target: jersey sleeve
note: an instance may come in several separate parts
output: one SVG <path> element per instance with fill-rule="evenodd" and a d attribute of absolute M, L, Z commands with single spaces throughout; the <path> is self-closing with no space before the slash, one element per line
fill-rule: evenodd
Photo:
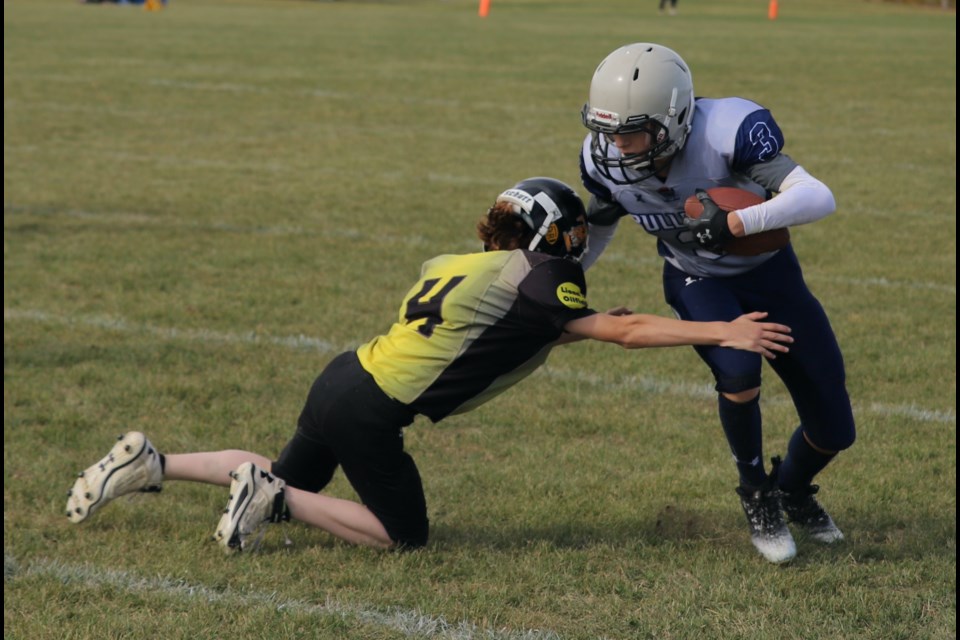
<path fill-rule="evenodd" d="M 770 161 L 752 165 L 746 170 L 746 176 L 768 191 L 767 197 L 769 200 L 770 192 L 779 192 L 786 177 L 799 166 L 796 162 L 785 153 L 781 153 Z"/>
<path fill-rule="evenodd" d="M 552 259 L 534 266 L 517 288 L 520 294 L 518 302 L 521 306 L 521 313 L 530 323 L 540 325 L 546 323 L 560 331 L 570 321 L 597 313 L 588 306 L 586 294 L 587 290 L 583 269 L 577 263 L 564 259 Z"/>
<path fill-rule="evenodd" d="M 782 132 L 769 110 L 761 108 L 751 113 L 744 118 L 739 127 L 737 132 L 732 163 L 732 168 L 738 172 L 746 174 L 748 169 L 752 165 L 769 161 L 776 157 L 783 149 L 785 142 Z"/>

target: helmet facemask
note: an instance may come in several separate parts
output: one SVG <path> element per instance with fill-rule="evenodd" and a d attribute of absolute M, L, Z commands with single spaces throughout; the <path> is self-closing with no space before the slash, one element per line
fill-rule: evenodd
<path fill-rule="evenodd" d="M 647 179 L 663 169 L 679 148 L 677 141 L 671 139 L 667 127 L 657 119 L 644 115 L 631 118 L 637 123 L 630 122 L 612 131 L 598 127 L 589 120 L 589 108 L 585 104 L 583 112 L 584 124 L 591 129 L 591 156 L 595 165 L 602 175 L 616 184 L 634 184 Z M 612 141 L 612 136 L 643 132 L 650 134 L 651 145 L 644 153 L 623 155 Z"/>

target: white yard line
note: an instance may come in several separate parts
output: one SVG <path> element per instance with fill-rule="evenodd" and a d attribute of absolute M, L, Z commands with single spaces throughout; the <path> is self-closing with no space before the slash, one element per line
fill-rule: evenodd
<path fill-rule="evenodd" d="M 211 330 L 162 327 L 130 322 L 122 318 L 95 315 L 61 316 L 41 311 L 4 308 L 4 322 L 24 321 L 68 326 L 75 325 L 133 334 L 152 335 L 165 340 L 179 340 L 209 344 L 223 343 L 232 344 L 261 344 L 278 346 L 290 349 L 312 351 L 327 354 L 334 354 L 357 347 L 362 341 L 338 344 L 314 337 L 302 335 L 288 336 L 261 335 L 254 331 L 243 333 L 220 332 Z M 712 398 L 715 394 L 710 384 L 695 384 L 642 376 L 631 376 L 618 378 L 584 373 L 570 369 L 548 366 L 543 369 L 544 374 L 559 380 L 574 380 L 587 386 L 606 388 L 612 390 L 629 390 L 691 398 Z M 880 403 L 855 406 L 855 412 L 884 416 L 898 416 L 925 422 L 956 424 L 955 408 L 937 409 L 912 404 L 904 405 Z"/>
<path fill-rule="evenodd" d="M 384 610 L 339 602 L 329 597 L 323 604 L 297 599 L 286 599 L 273 592 L 212 588 L 178 579 L 159 577 L 145 577 L 129 572 L 100 568 L 95 566 L 69 564 L 58 560 L 36 559 L 21 568 L 15 559 L 5 555 L 5 581 L 20 576 L 36 576 L 53 578 L 65 584 L 79 583 L 94 589 L 107 587 L 129 593 L 159 594 L 186 601 L 195 600 L 232 607 L 250 607 L 265 608 L 322 618 L 339 618 L 349 622 L 391 629 L 413 637 L 457 640 L 562 640 L 556 632 L 539 630 L 484 629 L 468 621 L 450 622 L 441 617 L 431 616 L 420 611 L 395 608 Z M 12 569 L 13 577 L 6 575 L 8 569 Z"/>

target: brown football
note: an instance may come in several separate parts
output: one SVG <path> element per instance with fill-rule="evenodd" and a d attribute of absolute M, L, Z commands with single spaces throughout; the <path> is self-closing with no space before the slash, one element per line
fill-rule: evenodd
<path fill-rule="evenodd" d="M 724 250 L 729 254 L 745 256 L 753 256 L 783 248 L 789 243 L 790 237 L 788 228 L 779 228 L 733 239 L 724 246 Z M 708 194 L 720 208 L 726 211 L 733 211 L 764 202 L 763 198 L 749 191 L 731 187 L 716 187 L 707 190 Z M 684 209 L 687 216 L 694 219 L 699 218 L 703 211 L 703 206 L 694 194 L 685 201 Z"/>

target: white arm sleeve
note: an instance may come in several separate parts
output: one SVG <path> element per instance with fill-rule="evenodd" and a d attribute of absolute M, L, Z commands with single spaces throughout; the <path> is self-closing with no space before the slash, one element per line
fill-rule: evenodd
<path fill-rule="evenodd" d="M 602 226 L 592 224 L 588 225 L 588 236 L 587 249 L 581 259 L 580 264 L 585 271 L 591 267 L 597 260 L 612 240 L 618 225 L 619 221 L 611 225 Z"/>
<path fill-rule="evenodd" d="M 796 166 L 784 179 L 777 195 L 766 202 L 739 210 L 738 214 L 743 222 L 746 236 L 764 231 L 814 222 L 834 212 L 836 207 L 835 199 L 830 189 L 823 183 L 806 172 L 801 166 Z"/>

